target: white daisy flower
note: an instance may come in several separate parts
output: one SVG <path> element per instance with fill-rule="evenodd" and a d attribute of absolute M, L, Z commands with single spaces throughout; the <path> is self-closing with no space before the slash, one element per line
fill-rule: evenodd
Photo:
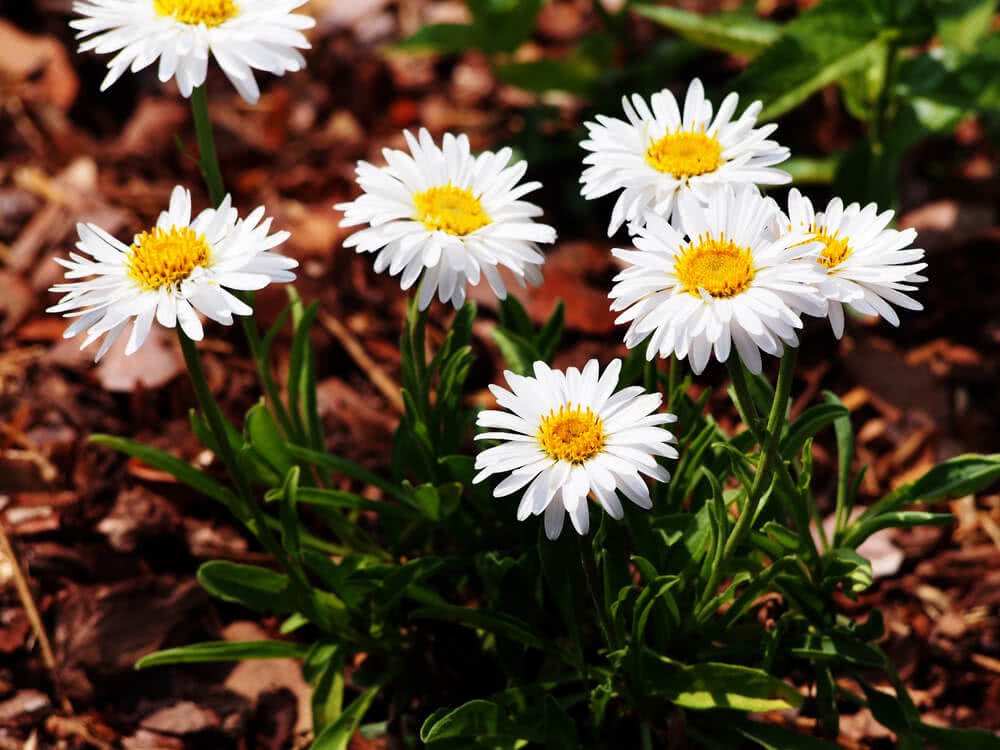
<path fill-rule="evenodd" d="M 289 232 L 269 234 L 271 223 L 262 206 L 241 220 L 228 195 L 218 209 L 207 209 L 191 220 L 191 192 L 178 186 L 172 192 L 169 209 L 161 214 L 155 228 L 135 236 L 131 245 L 125 245 L 94 224 L 78 224 L 79 241 L 75 247 L 83 254 L 71 253 L 69 259 L 56 259 L 66 270 L 66 279 L 85 279 L 53 286 L 50 291 L 66 295 L 47 311 L 76 319 L 63 335 L 69 339 L 84 331 L 88 332 L 82 348 L 105 336 L 95 359 L 99 361 L 133 318 L 134 322 L 126 349 L 127 356 L 135 352 L 144 342 L 155 318 L 163 327 L 174 328 L 178 323 L 189 338 L 201 341 L 204 329 L 196 311 L 224 325 L 233 324 L 233 315 L 252 315 L 252 308 L 225 289 L 249 291 L 260 290 L 272 282 L 292 282 L 297 261 L 269 251 L 287 241 Z"/>
<path fill-rule="evenodd" d="M 780 357 L 785 345 L 797 345 L 796 329 L 802 328 L 801 313 L 822 314 L 826 303 L 816 286 L 824 281 L 823 268 L 814 259 L 820 248 L 803 228 L 778 236 L 773 231 L 776 207 L 773 201 L 761 197 L 753 186 L 720 187 L 706 207 L 691 194 L 681 194 L 674 219 L 682 229 L 676 228 L 659 216 L 652 215 L 634 240 L 635 250 L 612 250 L 628 267 L 617 275 L 610 295 L 613 311 L 623 311 L 616 323 L 631 322 L 624 341 L 632 349 L 648 338 L 647 357 L 675 355 L 680 359 L 688 358 L 694 373 L 702 372 L 713 352 L 717 360 L 725 363 L 733 346 L 752 373 L 761 372 L 760 350 Z"/>
<path fill-rule="evenodd" d="M 758 100 L 751 104 L 738 119 L 732 119 L 738 105 L 738 95 L 732 92 L 724 99 L 713 120 L 711 102 L 705 100 L 701 81 L 695 78 L 688 87 L 682 113 L 673 94 L 665 89 L 651 97 L 649 104 L 637 94 L 622 99 L 627 121 L 598 114 L 596 122 L 586 122 L 589 138 L 580 145 L 590 152 L 583 160 L 589 166 L 581 176 L 583 198 L 594 199 L 622 190 L 613 209 L 608 232 L 611 237 L 627 220 L 635 231 L 649 212 L 670 219 L 679 194 L 691 192 L 704 202 L 710 190 L 721 184 L 784 184 L 791 181 L 790 174 L 771 167 L 789 158 L 789 150 L 766 138 L 778 127 L 774 124 L 754 127 L 762 105 Z"/>
<path fill-rule="evenodd" d="M 81 0 L 73 3 L 73 11 L 81 16 L 69 24 L 78 31 L 82 51 L 95 51 L 100 54 L 117 53 L 108 63 L 109 70 L 101 89 L 106 90 L 127 71 L 137 72 L 158 61 L 158 77 L 164 83 L 174 77 L 183 96 L 189 97 L 194 89 L 205 82 L 210 52 L 243 99 L 254 104 L 261 95 L 252 70 L 262 70 L 278 75 L 303 69 L 306 63 L 299 50 L 311 48 L 301 31 L 315 26 L 314 18 L 292 12 L 307 0 Z"/>
<path fill-rule="evenodd" d="M 621 520 L 624 511 L 615 491 L 621 490 L 627 498 L 644 510 L 653 507 L 649 490 L 641 474 L 666 483 L 670 476 L 654 457 L 678 458 L 672 433 L 660 426 L 676 421 L 675 415 L 657 412 L 663 397 L 658 393 L 645 393 L 641 387 L 631 387 L 615 392 L 622 366 L 620 360 L 614 360 L 601 375 L 597 360 L 590 360 L 581 373 L 576 367 L 565 371 L 553 370 L 541 361 L 534 364 L 534 378 L 504 373 L 510 390 L 491 385 L 499 406 L 509 411 L 489 410 L 479 413 L 477 425 L 499 431 L 481 433 L 475 438 L 502 441 L 500 445 L 486 449 L 476 457 L 477 483 L 494 474 L 510 473 L 494 490 L 494 496 L 500 498 L 524 489 L 517 513 L 518 521 L 544 512 L 545 533 L 550 540 L 559 537 L 567 512 L 576 531 L 583 536 L 589 529 L 588 497 L 592 495 L 612 518 Z"/>
<path fill-rule="evenodd" d="M 520 198 L 542 186 L 537 182 L 519 183 L 528 168 L 524 161 L 511 164 L 511 148 L 472 156 L 467 136 L 445 133 L 440 149 L 424 128 L 416 139 L 409 131 L 404 132 L 411 154 L 386 148 L 382 150 L 387 166 L 380 168 L 362 160 L 357 166 L 357 181 L 364 193 L 354 201 L 334 206 L 345 213 L 341 226 L 370 225 L 349 237 L 344 244 L 360 253 L 377 253 L 374 270 L 399 276 L 402 289 L 407 290 L 420 279 L 419 309 L 426 309 L 435 295 L 458 308 L 464 303 L 467 285 L 477 286 L 483 277 L 500 300 L 506 297 L 507 289 L 497 267 L 506 267 L 521 285 L 541 283 L 541 264 L 545 261 L 537 243 L 554 243 L 556 236 L 553 227 L 533 221 L 543 210 Z"/>
<path fill-rule="evenodd" d="M 824 314 L 828 316 L 835 336 L 840 339 L 844 330 L 844 304 L 863 315 L 878 315 L 895 326 L 899 326 L 899 318 L 892 304 L 908 310 L 923 310 L 922 305 L 905 293 L 916 290 L 915 284 L 928 280 L 920 272 L 928 266 L 921 261 L 925 250 L 911 247 L 918 233 L 912 228 L 901 231 L 887 228 L 893 216 L 892 210 L 879 213 L 876 204 L 872 203 L 862 208 L 859 203 L 852 203 L 845 208 L 840 198 L 833 198 L 823 213 L 816 213 L 810 200 L 793 188 L 789 195 L 789 214 L 781 218 L 784 230 L 806 231 L 823 246 L 817 259 L 828 275 L 821 289 L 829 302 Z"/>

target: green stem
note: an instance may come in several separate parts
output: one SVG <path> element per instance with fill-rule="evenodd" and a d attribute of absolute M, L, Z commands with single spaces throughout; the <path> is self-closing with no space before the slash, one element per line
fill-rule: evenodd
<path fill-rule="evenodd" d="M 601 589 L 595 554 L 592 543 L 584 537 L 580 536 L 578 542 L 581 562 L 589 595 L 596 613 L 600 630 L 609 650 L 615 650 L 615 644 L 614 631 L 602 598 L 599 593 Z"/>
<path fill-rule="evenodd" d="M 676 405 L 671 401 L 673 400 L 681 379 L 681 363 L 675 354 L 671 354 L 670 358 L 668 375 L 667 396 L 667 407 L 673 409 Z"/>
<path fill-rule="evenodd" d="M 225 187 L 209 113 L 206 86 L 202 85 L 194 89 L 190 100 L 200 158 L 199 164 L 212 204 L 219 207 L 227 194 Z M 281 399 L 279 390 L 270 369 L 266 356 L 262 350 L 261 340 L 254 316 L 240 316 L 241 324 L 266 397 L 279 422 L 287 435 L 292 435 L 292 423 Z M 252 306 L 254 293 L 236 293 L 242 301 Z"/>
<path fill-rule="evenodd" d="M 767 423 L 762 436 L 761 456 L 749 490 L 746 504 L 742 510 L 726 542 L 719 564 L 714 566 L 702 597 L 702 605 L 710 602 L 715 595 L 721 577 L 722 563 L 737 550 L 749 531 L 760 501 L 772 482 L 780 435 L 784 424 L 795 368 L 797 348 L 787 347 L 781 362 L 774 396 Z M 739 394 L 741 390 L 746 394 L 743 398 L 749 399 L 749 389 L 744 382 L 739 386 L 733 385 Z M 743 402 L 746 410 L 754 409 L 752 399 Z M 755 421 L 755 411 L 747 411 L 750 416 L 751 422 Z M 699 616 L 707 616 L 708 612 L 701 612 Z M 808 535 L 808 527 L 803 532 Z"/>
<path fill-rule="evenodd" d="M 194 342 L 178 326 L 177 331 L 183 354 L 199 406 L 205 416 L 216 441 L 220 456 L 237 488 L 242 508 L 250 515 L 243 519 L 246 524 L 261 542 L 269 553 L 284 564 L 287 563 L 286 555 L 270 528 L 267 518 L 254 499 L 250 483 L 238 463 L 237 458 L 230 441 L 225 419 L 210 390 L 201 360 Z"/>
<path fill-rule="evenodd" d="M 727 363 L 736 397 L 736 407 L 747 421 L 748 428 L 763 450 L 766 433 L 766 428 L 761 419 L 750 391 L 747 374 L 744 365 L 736 358 L 731 357 Z M 786 502 L 787 508 L 796 525 L 803 540 L 816 557 L 815 544 L 809 532 L 809 511 L 806 505 L 807 501 L 800 491 L 786 464 L 782 461 L 778 461 L 775 467 L 783 498 L 788 498 L 790 502 Z"/>
<path fill-rule="evenodd" d="M 226 194 L 209 114 L 206 87 L 202 85 L 194 89 L 190 99 L 200 157 L 200 163 L 202 174 L 209 192 L 210 199 L 215 207 L 220 205 L 224 199 Z"/>
<path fill-rule="evenodd" d="M 642 750 L 653 750 L 652 731 L 651 726 L 648 720 L 643 720 L 640 725 L 641 747 Z"/>

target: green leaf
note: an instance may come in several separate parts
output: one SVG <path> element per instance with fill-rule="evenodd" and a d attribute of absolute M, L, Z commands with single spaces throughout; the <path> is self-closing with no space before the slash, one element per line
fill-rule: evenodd
<path fill-rule="evenodd" d="M 916 731 L 921 737 L 940 750 L 1000 750 L 1000 737 L 993 733 L 985 730 L 979 729 L 947 728 L 921 723 Z"/>
<path fill-rule="evenodd" d="M 413 505 L 413 497 L 401 486 L 383 478 L 377 474 L 347 460 L 331 454 L 315 451 L 295 445 L 289 443 L 287 447 L 290 453 L 296 460 L 304 463 L 340 473 L 380 489 L 388 495 L 406 504 Z"/>
<path fill-rule="evenodd" d="M 540 330 L 536 338 L 536 347 L 541 359 L 547 363 L 551 362 L 557 352 L 565 330 L 565 306 L 562 300 L 558 301 L 552 314 Z"/>
<path fill-rule="evenodd" d="M 929 0 L 930 9 L 935 18 L 938 34 L 943 45 L 965 51 L 971 51 L 979 40 L 989 32 L 993 18 L 997 11 L 997 0 Z"/>
<path fill-rule="evenodd" d="M 870 65 L 882 51 L 884 43 L 882 33 L 884 22 L 870 0 L 825 0 L 816 7 L 803 13 L 789 23 L 779 39 L 755 59 L 733 85 L 748 100 L 763 100 L 764 106 L 759 118 L 772 119 L 792 109 L 820 89 L 846 75 Z"/>
<path fill-rule="evenodd" d="M 347 750 L 350 741 L 360 725 L 372 702 L 380 690 L 380 686 L 374 686 L 365 691 L 352 702 L 335 721 L 331 724 L 316 738 L 311 746 L 311 750 Z"/>
<path fill-rule="evenodd" d="M 541 355 L 529 339 L 504 328 L 495 328 L 492 332 L 492 336 L 498 347 L 508 368 L 520 375 L 531 375 L 534 362 L 541 360 Z"/>
<path fill-rule="evenodd" d="M 300 524 L 297 509 L 300 473 L 300 467 L 292 466 L 287 472 L 281 492 L 280 520 L 282 531 L 282 539 L 283 545 L 290 558 L 297 563 L 301 560 L 301 551 Z"/>
<path fill-rule="evenodd" d="M 835 404 L 822 404 L 810 407 L 797 419 L 790 426 L 787 433 L 781 440 L 780 453 L 785 460 L 792 460 L 799 452 L 808 439 L 815 436 L 821 429 L 844 417 L 849 418 L 849 412 L 843 405 Z"/>
<path fill-rule="evenodd" d="M 821 561 L 824 584 L 832 588 L 838 584 L 842 584 L 847 595 L 852 598 L 870 587 L 873 580 L 873 575 L 870 561 L 858 554 L 854 549 L 844 548 L 838 548 L 832 550 L 824 555 Z"/>
<path fill-rule="evenodd" d="M 313 690 L 311 701 L 314 734 L 318 736 L 341 715 L 343 708 L 344 679 L 343 670 L 345 657 L 344 650 L 339 644 L 319 642 L 313 645 L 305 657 L 302 669 L 304 678 L 309 682 Z"/>
<path fill-rule="evenodd" d="M 493 53 L 514 52 L 531 37 L 535 27 L 536 20 L 542 6 L 542 0 L 466 0 L 476 25 L 479 30 L 480 47 L 484 52 Z"/>
<path fill-rule="evenodd" d="M 443 23 L 423 26 L 412 35 L 396 43 L 391 49 L 422 53 L 457 54 L 473 48 L 481 47 L 481 43 L 478 38 L 479 29 L 471 24 L 459 24 Z"/>
<path fill-rule="evenodd" d="M 837 750 L 838 745 L 774 724 L 766 724 L 749 720 L 742 717 L 727 718 L 727 724 L 733 729 L 747 739 L 756 743 L 765 750 Z"/>
<path fill-rule="evenodd" d="M 631 8 L 638 13 L 672 30 L 698 46 L 753 58 L 775 43 L 781 34 L 781 26 L 776 23 L 759 18 L 754 14 L 752 5 L 740 10 L 709 14 L 698 13 L 668 6 L 636 5 Z"/>
<path fill-rule="evenodd" d="M 440 605 L 417 608 L 410 615 L 411 619 L 428 619 L 455 622 L 477 629 L 484 630 L 536 649 L 543 650 L 551 648 L 551 644 L 545 642 L 524 622 L 509 615 L 455 605 Z"/>
<path fill-rule="evenodd" d="M 409 506 L 402 506 L 387 500 L 370 500 L 358 494 L 344 491 L 303 487 L 298 489 L 298 503 L 345 510 L 363 510 L 373 512 L 382 517 L 403 521 L 413 520 L 416 516 Z M 267 499 L 271 498 L 270 492 Z"/>
<path fill-rule="evenodd" d="M 1000 478 L 1000 454 L 985 455 L 977 454 L 966 454 L 951 459 L 934 467 L 921 477 L 898 488 L 866 510 L 858 519 L 862 521 L 911 503 L 930 503 L 950 497 L 958 497 L 978 493 L 989 487 Z"/>
<path fill-rule="evenodd" d="M 305 647 L 298 644 L 281 641 L 266 641 L 221 641 L 197 643 L 182 647 L 158 651 L 143 657 L 136 663 L 135 668 L 140 669 L 176 664 L 240 661 L 256 659 L 302 659 L 306 652 Z"/>
<path fill-rule="evenodd" d="M 846 664 L 877 668 L 884 664 L 885 657 L 878 649 L 853 637 L 836 632 L 827 634 L 815 633 L 807 633 L 804 644 L 788 649 L 791 655 L 823 664 Z"/>
<path fill-rule="evenodd" d="M 231 490 L 185 462 L 165 452 L 125 438 L 97 434 L 90 437 L 89 442 L 118 451 L 139 460 L 148 465 L 172 476 L 179 481 L 208 497 L 222 503 L 234 513 L 238 519 L 246 519 L 246 514 L 239 499 Z"/>
<path fill-rule="evenodd" d="M 653 693 L 682 707 L 695 710 L 704 710 L 721 708 L 757 712 L 798 708 L 803 702 L 802 696 L 791 686 L 761 670 L 732 664 L 709 662 L 686 666 L 647 651 L 649 658 L 644 659 L 645 673 Z"/>
<path fill-rule="evenodd" d="M 955 519 L 951 513 L 934 513 L 919 511 L 900 511 L 885 513 L 860 521 L 851 527 L 844 535 L 843 542 L 844 546 L 856 548 L 870 536 L 878 531 L 889 528 L 906 528 L 923 525 L 941 525 L 949 523 Z"/>
<path fill-rule="evenodd" d="M 238 603 L 257 611 L 290 614 L 294 609 L 288 601 L 287 592 L 289 585 L 288 577 L 265 568 L 223 561 L 210 561 L 203 564 L 197 572 L 197 578 L 204 589 L 214 596 L 228 602 Z"/>

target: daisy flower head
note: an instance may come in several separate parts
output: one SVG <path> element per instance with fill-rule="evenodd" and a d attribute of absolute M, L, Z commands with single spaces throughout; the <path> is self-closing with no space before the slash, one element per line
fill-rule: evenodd
<path fill-rule="evenodd" d="M 589 532 L 589 497 L 593 497 L 613 519 L 624 517 L 617 490 L 642 509 L 652 508 L 650 493 L 642 474 L 665 483 L 670 475 L 655 457 L 677 458 L 674 436 L 661 425 L 676 421 L 675 415 L 657 412 L 663 397 L 658 393 L 647 393 L 639 386 L 616 390 L 623 363 L 615 359 L 601 374 L 597 360 L 590 360 L 583 369 L 554 370 L 541 362 L 534 363 L 534 378 L 505 372 L 508 388 L 490 386 L 502 410 L 481 411 L 476 424 L 492 430 L 477 435 L 477 439 L 498 440 L 500 444 L 482 451 L 476 459 L 477 483 L 494 474 L 510 474 L 495 487 L 494 496 L 499 498 L 524 490 L 516 513 L 519 521 L 544 513 L 544 529 L 549 540 L 559 537 L 566 514 L 579 535 Z"/>
<path fill-rule="evenodd" d="M 451 302 L 456 309 L 464 304 L 467 285 L 477 286 L 483 277 L 500 300 L 506 297 L 507 289 L 498 269 L 504 266 L 520 284 L 540 284 L 544 258 L 537 244 L 555 242 L 556 234 L 552 227 L 535 221 L 543 210 L 521 198 L 542 186 L 537 182 L 520 183 L 528 167 L 524 160 L 511 164 L 512 151 L 508 148 L 472 156 L 467 135 L 445 134 L 440 148 L 424 128 L 417 137 L 404 131 L 410 153 L 391 149 L 382 150 L 387 165 L 380 168 L 362 160 L 357 166 L 357 181 L 364 193 L 354 201 L 334 206 L 345 214 L 342 227 L 368 225 L 345 240 L 345 247 L 354 247 L 358 253 L 376 253 L 374 270 L 400 276 L 401 289 L 408 290 L 420 279 L 419 307 L 426 310 L 436 293 L 441 303 Z"/>
<path fill-rule="evenodd" d="M 622 190 L 613 209 L 608 232 L 610 237 L 627 221 L 634 233 L 650 212 L 669 219 L 681 193 L 692 193 L 704 202 L 711 190 L 721 184 L 784 184 L 791 181 L 790 174 L 772 167 L 789 158 L 789 150 L 767 138 L 778 126 L 771 124 L 755 127 L 762 104 L 756 100 L 734 119 L 739 97 L 736 93 L 727 94 L 713 118 L 713 105 L 705 99 L 703 85 L 695 78 L 688 87 L 682 111 L 672 92 L 666 89 L 653 95 L 648 103 L 637 94 L 622 99 L 627 121 L 598 114 L 596 122 L 586 122 L 589 137 L 580 144 L 588 153 L 583 161 L 587 166 L 581 177 L 583 198 L 594 199 Z"/>
<path fill-rule="evenodd" d="M 228 195 L 218 209 L 206 209 L 192 220 L 190 191 L 178 186 L 173 190 L 168 211 L 162 212 L 155 227 L 136 236 L 128 246 L 93 224 L 78 224 L 78 253 L 71 253 L 69 259 L 56 259 L 65 269 L 66 282 L 49 289 L 65 296 L 47 311 L 75 319 L 63 335 L 69 339 L 86 330 L 87 335 L 81 349 L 104 337 L 95 359 L 99 361 L 132 321 L 132 327 L 125 352 L 129 356 L 142 346 L 155 320 L 168 329 L 179 326 L 190 339 L 201 340 L 205 334 L 197 312 L 224 325 L 233 324 L 233 315 L 252 315 L 252 308 L 226 289 L 248 291 L 260 290 L 272 282 L 292 282 L 298 261 L 270 252 L 289 238 L 287 231 L 270 234 L 271 218 L 264 218 L 265 210 L 262 206 L 241 220 Z"/>
<path fill-rule="evenodd" d="M 243 98 L 250 103 L 257 102 L 260 92 L 253 71 L 261 70 L 277 75 L 302 70 L 306 63 L 299 50 L 311 47 L 302 31 L 316 25 L 312 17 L 291 12 L 304 4 L 307 0 L 79 0 L 73 4 L 74 13 L 80 15 L 69 24 L 79 32 L 80 50 L 102 54 L 117 53 L 108 63 L 109 70 L 101 89 L 106 90 L 127 71 L 137 72 L 158 61 L 158 78 L 163 83 L 174 77 L 183 96 L 190 97 L 193 90 L 205 82 L 210 54 Z"/>
<path fill-rule="evenodd" d="M 801 313 L 822 314 L 826 302 L 816 287 L 825 280 L 822 267 L 814 260 L 820 249 L 804 228 L 778 236 L 773 230 L 776 204 L 749 185 L 719 188 L 706 206 L 690 194 L 681 194 L 673 224 L 653 214 L 633 240 L 634 250 L 615 249 L 612 253 L 627 265 L 614 279 L 611 310 L 622 312 L 616 323 L 630 323 L 624 342 L 632 349 L 648 338 L 647 357 L 675 355 L 680 359 L 687 358 L 695 374 L 702 372 L 713 353 L 719 362 L 726 362 L 733 348 L 752 373 L 761 372 L 761 351 L 780 357 L 786 345 L 798 345 L 796 330 L 802 327 Z"/>
<path fill-rule="evenodd" d="M 845 206 L 840 198 L 832 199 L 824 212 L 816 213 L 809 199 L 793 189 L 789 193 L 788 216 L 782 218 L 783 228 L 795 232 L 805 230 L 810 233 L 813 241 L 821 243 L 822 249 L 817 259 L 827 275 L 821 288 L 828 305 L 822 313 L 829 318 L 835 337 L 840 338 L 844 331 L 845 318 L 843 309 L 845 305 L 862 315 L 876 315 L 898 327 L 899 317 L 892 305 L 915 311 L 924 309 L 921 304 L 905 293 L 917 290 L 916 284 L 928 280 L 920 273 L 928 265 L 922 261 L 925 250 L 911 247 L 918 233 L 912 228 L 900 231 L 887 227 L 893 216 L 892 210 L 879 213 L 876 204 L 871 203 L 862 208 L 858 202 Z"/>

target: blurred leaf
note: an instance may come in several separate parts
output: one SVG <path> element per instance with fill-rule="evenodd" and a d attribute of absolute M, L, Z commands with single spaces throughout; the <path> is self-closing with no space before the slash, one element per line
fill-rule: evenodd
<path fill-rule="evenodd" d="M 492 336 L 498 347 L 508 368 L 519 375 L 531 375 L 534 362 L 541 359 L 541 355 L 529 339 L 503 328 L 495 328 L 492 332 Z"/>
<path fill-rule="evenodd" d="M 739 10 L 710 14 L 703 14 L 672 7 L 639 4 L 632 7 L 634 11 L 676 32 L 691 42 L 703 47 L 753 58 L 773 44 L 781 36 L 781 25 L 755 16 L 752 3 Z"/>
<path fill-rule="evenodd" d="M 793 687 L 761 670 L 738 665 L 710 662 L 685 666 L 646 651 L 649 656 L 643 659 L 644 670 L 651 692 L 682 707 L 695 710 L 722 708 L 756 712 L 793 709 L 801 705 L 804 699 Z"/>
<path fill-rule="evenodd" d="M 894 512 L 882 513 L 852 525 L 844 535 L 843 545 L 856 548 L 877 531 L 889 528 L 906 528 L 923 525 L 941 525 L 953 521 L 954 517 L 949 513 L 932 513 L 920 511 L 900 511 Z"/>
<path fill-rule="evenodd" d="M 727 717 L 727 724 L 748 740 L 752 741 L 765 750 L 836 750 L 839 746 L 775 724 L 756 722 L 737 716 Z"/>
<path fill-rule="evenodd" d="M 761 100 L 765 103 L 760 119 L 772 119 L 792 109 L 818 90 L 846 75 L 870 65 L 882 51 L 884 20 L 871 0 L 825 0 L 817 6 L 801 14 L 787 25 L 779 39 L 760 55 L 737 79 L 734 86 L 748 100 Z"/>
<path fill-rule="evenodd" d="M 443 23 L 426 25 L 417 30 L 413 35 L 396 43 L 393 48 L 404 51 L 429 52 L 444 54 L 456 54 L 474 48 L 478 48 L 482 44 L 478 38 L 479 27 L 469 24 L 447 24 Z"/>
<path fill-rule="evenodd" d="M 355 699 L 332 724 L 331 724 L 316 738 L 311 746 L 311 750 L 347 750 L 349 744 L 374 699 L 380 690 L 379 685 L 368 689 Z"/>
<path fill-rule="evenodd" d="M 824 579 L 823 583 L 831 588 L 838 583 L 842 584 L 847 595 L 852 598 L 870 587 L 873 581 L 872 564 L 853 549 L 845 548 L 837 548 L 826 553 L 821 560 L 822 572 Z"/>
<path fill-rule="evenodd" d="M 222 662 L 258 659 L 299 659 L 305 656 L 305 647 L 299 644 L 280 641 L 218 641 L 192 644 L 187 646 L 159 651 L 141 658 L 136 664 L 136 670 L 166 665 L 179 664 Z"/>
<path fill-rule="evenodd" d="M 943 45 L 970 52 L 974 47 L 977 41 L 988 33 L 998 6 L 997 0 L 928 0 L 931 12 L 933 13 L 939 37 Z"/>

